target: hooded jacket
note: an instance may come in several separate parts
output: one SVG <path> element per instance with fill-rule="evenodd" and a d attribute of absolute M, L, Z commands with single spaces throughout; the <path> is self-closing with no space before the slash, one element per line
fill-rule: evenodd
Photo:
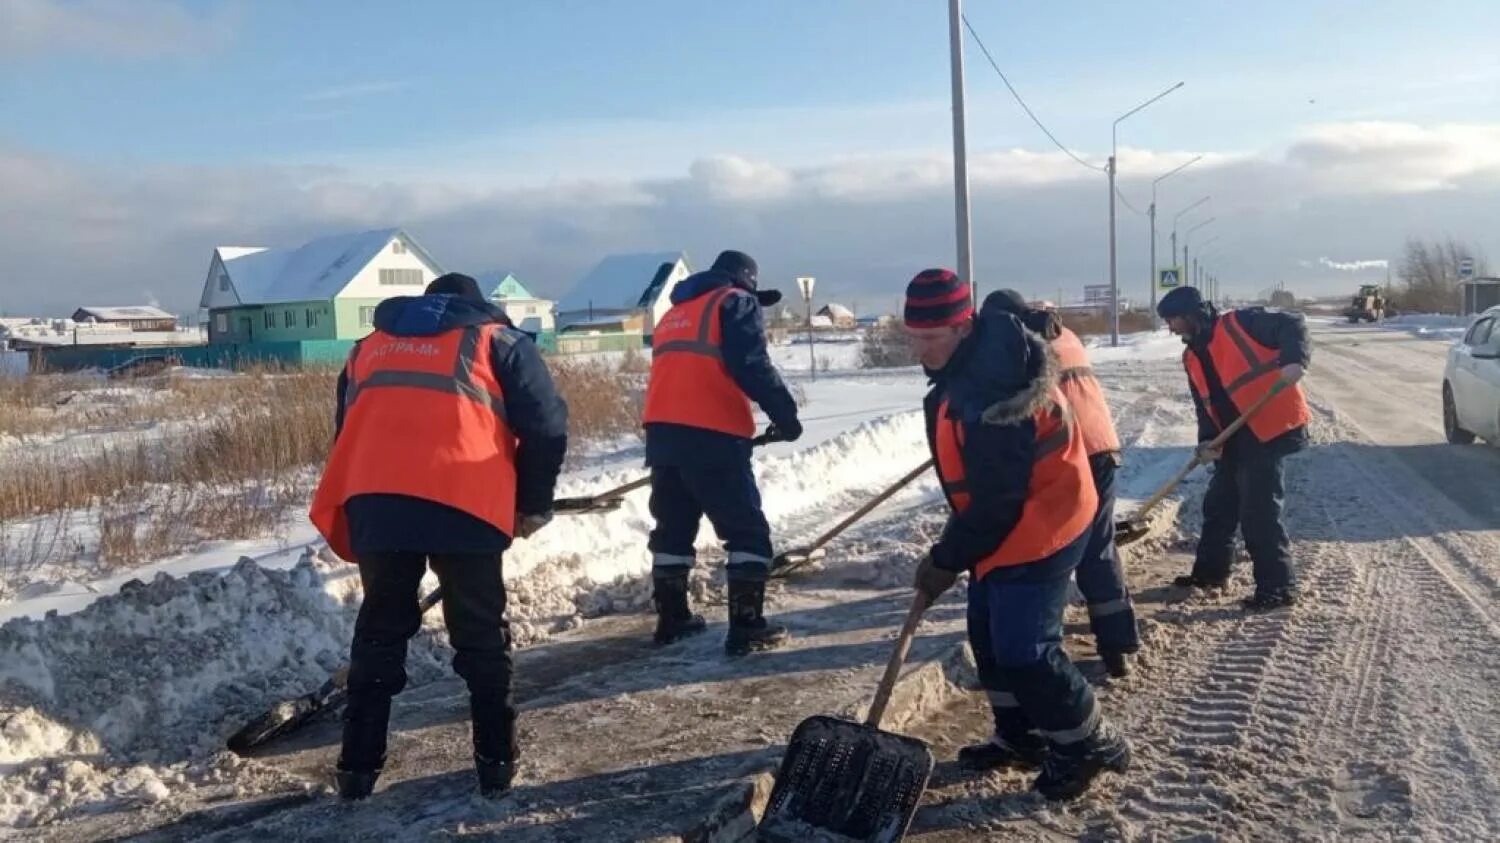
<path fill-rule="evenodd" d="M 516 329 L 501 309 L 492 304 L 444 294 L 389 298 L 376 306 L 374 328 L 394 336 L 430 336 L 465 327 L 497 322 L 505 326 L 491 343 L 490 354 L 505 400 L 506 421 L 518 442 L 516 453 L 517 510 L 522 516 L 550 512 L 556 482 L 567 448 L 567 406 L 557 393 L 541 355 L 528 335 Z M 346 504 L 352 544 L 357 553 L 419 552 L 424 553 L 498 553 L 508 547 L 511 540 L 493 526 L 466 513 L 432 501 L 400 495 L 372 494 L 353 497 Z M 347 374 L 345 370 L 339 376 L 335 431 L 342 431 Z"/>
<path fill-rule="evenodd" d="M 1026 330 L 1019 318 L 987 303 L 975 321 L 974 329 L 942 370 L 928 372 L 933 384 L 923 403 L 928 439 L 936 459 L 938 410 L 946 399 L 947 418 L 957 420 L 963 428 L 962 461 L 971 504 L 963 513 L 953 513 L 931 552 L 935 566 L 955 572 L 967 570 L 995 552 L 1019 523 L 1029 491 L 1036 454 L 1036 410 L 1046 405 L 1058 381 L 1054 356 L 1040 337 Z"/>
<path fill-rule="evenodd" d="M 1255 342 L 1278 351 L 1278 363 L 1282 366 L 1295 364 L 1307 366 L 1311 358 L 1311 344 L 1303 315 L 1256 306 L 1236 309 L 1240 324 Z M 1191 338 L 1184 338 L 1184 344 L 1202 366 L 1209 389 L 1211 403 L 1217 416 L 1227 425 L 1239 417 L 1239 412 L 1230 399 L 1208 350 L 1220 314 L 1213 304 L 1203 301 L 1195 318 L 1199 327 Z M 1205 442 L 1213 439 L 1219 431 L 1202 400 L 1195 393 L 1193 397 L 1198 425 L 1198 441 Z M 1297 428 L 1266 444 L 1276 443 L 1279 448 L 1296 450 L 1306 443 L 1305 428 Z M 1236 436 L 1236 441 L 1254 438 Z"/>
<path fill-rule="evenodd" d="M 767 346 L 762 308 L 755 296 L 728 296 L 720 306 L 723 362 L 734 382 L 749 399 L 761 408 L 772 424 L 785 427 L 798 418 L 796 403 L 771 360 Z M 751 446 L 749 440 L 721 432 L 675 424 L 658 422 L 645 424 L 647 465 L 668 466 L 715 464 L 748 458 Z M 735 284 L 727 273 L 710 270 L 692 275 L 678 284 L 671 293 L 671 302 L 675 305 Z"/>

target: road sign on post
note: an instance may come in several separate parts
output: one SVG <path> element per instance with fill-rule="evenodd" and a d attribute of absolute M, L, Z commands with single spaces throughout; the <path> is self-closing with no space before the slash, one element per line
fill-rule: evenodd
<path fill-rule="evenodd" d="M 1459 278 L 1465 280 L 1472 279 L 1474 276 L 1475 266 L 1473 258 L 1466 257 L 1460 260 L 1458 268 Z"/>
<path fill-rule="evenodd" d="M 816 380 L 816 361 L 814 349 L 814 340 L 811 305 L 815 281 L 815 277 L 797 277 L 796 281 L 805 303 L 810 366 L 810 378 Z"/>
<path fill-rule="evenodd" d="M 1158 288 L 1162 290 L 1170 290 L 1181 286 L 1181 271 L 1180 267 L 1165 268 L 1160 270 L 1159 275 Z"/>

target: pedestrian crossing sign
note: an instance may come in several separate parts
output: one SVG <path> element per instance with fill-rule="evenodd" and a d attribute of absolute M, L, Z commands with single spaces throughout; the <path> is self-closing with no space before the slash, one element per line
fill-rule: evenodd
<path fill-rule="evenodd" d="M 1161 269 L 1159 273 L 1159 289 L 1168 290 L 1178 288 L 1181 284 L 1181 275 L 1180 268 L 1173 267 L 1169 268 Z"/>

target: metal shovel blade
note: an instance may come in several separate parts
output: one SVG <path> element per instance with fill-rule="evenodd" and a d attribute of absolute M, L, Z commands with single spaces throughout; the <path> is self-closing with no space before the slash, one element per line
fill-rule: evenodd
<path fill-rule="evenodd" d="M 1131 519 L 1123 519 L 1116 522 L 1114 543 L 1118 546 L 1129 545 L 1146 537 L 1150 532 L 1150 527 L 1148 523 Z"/>
<path fill-rule="evenodd" d="M 777 579 L 784 578 L 808 566 L 821 561 L 826 557 L 826 551 L 822 548 L 798 548 L 788 550 L 776 556 L 773 560 L 770 576 Z"/>
<path fill-rule="evenodd" d="M 931 750 L 920 740 L 890 733 L 871 726 L 825 716 L 814 716 L 802 722 L 794 732 L 777 775 L 766 811 L 758 827 L 762 841 L 806 841 L 834 835 L 847 840 L 892 843 L 904 838 L 934 765 Z"/>
<path fill-rule="evenodd" d="M 231 735 L 226 743 L 230 750 L 241 755 L 295 730 L 312 718 L 341 706 L 348 695 L 342 680 L 345 674 L 341 673 L 334 678 L 329 680 L 316 691 L 278 704 Z"/>
<path fill-rule="evenodd" d="M 623 501 L 623 497 L 614 497 L 610 498 L 566 498 L 554 500 L 553 511 L 559 514 L 581 514 L 611 512 L 619 508 Z"/>

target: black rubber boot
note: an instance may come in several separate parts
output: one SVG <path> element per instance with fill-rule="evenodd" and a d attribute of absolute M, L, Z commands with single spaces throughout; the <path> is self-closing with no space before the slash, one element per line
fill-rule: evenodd
<path fill-rule="evenodd" d="M 387 736 L 391 702 L 389 698 L 380 698 L 371 700 L 351 698 L 344 711 L 342 749 L 337 764 L 335 778 L 340 798 L 347 800 L 360 800 L 369 797 L 386 760 Z"/>
<path fill-rule="evenodd" d="M 1129 654 L 1121 652 L 1101 651 L 1099 655 L 1110 676 L 1116 678 L 1125 678 L 1131 673 L 1131 662 Z"/>
<path fill-rule="evenodd" d="M 1264 593 L 1257 593 L 1251 597 L 1244 600 L 1242 604 L 1247 611 L 1254 612 L 1263 612 L 1296 605 L 1298 598 L 1297 592 L 1292 589 L 1279 589 Z"/>
<path fill-rule="evenodd" d="M 1123 773 L 1129 769 L 1130 751 L 1127 741 L 1106 721 L 1102 721 L 1091 736 L 1075 744 L 1053 744 L 1043 764 L 1041 772 L 1032 787 L 1047 799 L 1061 801 L 1074 799 L 1086 792 L 1092 782 L 1101 772 L 1108 771 Z"/>
<path fill-rule="evenodd" d="M 729 613 L 729 629 L 725 645 L 725 652 L 731 656 L 740 656 L 755 652 L 770 650 L 785 646 L 790 637 L 788 631 L 784 626 L 768 623 L 763 615 L 765 584 L 762 580 L 730 579 L 728 583 Z"/>
<path fill-rule="evenodd" d="M 514 776 L 517 758 L 516 713 L 506 691 L 478 695 L 471 693 L 470 701 L 475 765 L 480 795 L 488 798 L 497 798 L 509 791 Z"/>
<path fill-rule="evenodd" d="M 658 570 L 653 573 L 653 601 L 658 618 L 653 640 L 657 645 L 665 645 L 704 631 L 707 623 L 703 617 L 692 612 L 689 603 L 689 569 L 685 565 L 679 570 Z"/>
<path fill-rule="evenodd" d="M 1227 585 L 1227 580 L 1213 580 L 1200 577 L 1192 574 L 1177 576 L 1173 581 L 1174 585 L 1179 587 L 1212 590 L 1224 589 Z"/>
<path fill-rule="evenodd" d="M 1048 749 L 1045 739 L 1035 733 L 1025 733 L 1007 736 L 995 733 L 988 741 L 960 748 L 957 760 L 966 767 L 976 770 L 989 770 L 1005 768 L 1033 769 L 1039 767 L 1045 759 Z"/>

